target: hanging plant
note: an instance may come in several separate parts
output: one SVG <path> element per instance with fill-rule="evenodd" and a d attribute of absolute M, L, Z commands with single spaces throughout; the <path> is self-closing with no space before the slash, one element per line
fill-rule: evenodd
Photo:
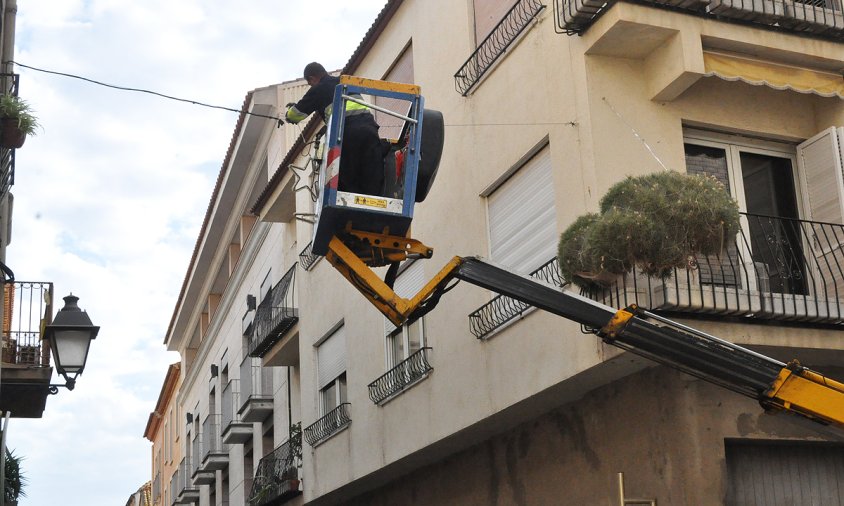
<path fill-rule="evenodd" d="M 665 278 L 669 277 L 675 268 L 685 268 L 693 256 L 718 254 L 740 229 L 738 206 L 721 183 L 711 176 L 682 174 L 674 171 L 666 171 L 638 177 L 629 177 L 610 188 L 600 202 L 601 213 L 581 216 L 561 236 L 558 252 L 558 260 L 562 275 L 580 286 L 589 288 L 630 271 L 635 267 L 645 274 Z"/>
<path fill-rule="evenodd" d="M 13 95 L 0 95 L 0 146 L 9 149 L 15 149 L 22 146 L 27 136 L 34 135 L 39 125 L 31 107 L 27 102 Z"/>

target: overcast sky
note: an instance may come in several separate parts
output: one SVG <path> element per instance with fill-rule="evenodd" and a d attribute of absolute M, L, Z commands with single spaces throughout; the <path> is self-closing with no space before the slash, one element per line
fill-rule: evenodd
<path fill-rule="evenodd" d="M 168 365 L 180 358 L 164 349 L 163 341 L 209 199 L 236 122 L 237 114 L 168 100 L 151 95 L 114 90 L 79 80 L 20 68 L 20 96 L 33 105 L 44 129 L 17 151 L 12 241 L 7 251 L 7 263 L 20 281 L 53 281 L 60 309 L 62 297 L 71 291 L 101 330 L 91 349 L 88 365 L 75 390 L 49 397 L 43 419 L 11 419 L 7 444 L 25 459 L 21 467 L 29 480 L 22 506 L 122 505 L 150 476 L 150 443 L 142 437 L 148 416 L 153 409 Z M 211 0 L 18 0 L 15 60 L 20 64 L 237 109 L 249 90 L 301 77 L 303 65 L 316 59 L 332 70 L 343 67 L 386 0 L 246 0 L 239 2 Z"/>

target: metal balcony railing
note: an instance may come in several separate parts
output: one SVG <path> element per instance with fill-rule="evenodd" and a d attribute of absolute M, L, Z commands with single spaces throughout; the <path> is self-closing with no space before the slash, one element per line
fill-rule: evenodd
<path fill-rule="evenodd" d="M 432 349 L 429 347 L 423 347 L 412 354 L 407 358 L 374 381 L 368 385 L 370 399 L 377 405 L 413 384 L 427 375 L 433 368 L 428 361 L 428 351 Z"/>
<path fill-rule="evenodd" d="M 176 479 L 176 484 L 174 498 L 185 495 L 187 493 L 195 492 L 198 490 L 193 484 L 191 477 L 194 468 L 191 465 L 191 459 L 188 457 L 184 457 L 180 462 L 178 469 L 174 476 Z"/>
<path fill-rule="evenodd" d="M 10 149 L 0 148 L 0 202 L 7 195 L 14 184 L 15 170 L 15 149 Z M 11 74 L 5 73 L 0 75 L 4 84 L 3 94 L 15 96 L 18 96 L 20 76 L 17 74 Z"/>
<path fill-rule="evenodd" d="M 255 359 L 247 356 L 241 363 L 240 370 L 241 406 L 237 406 L 240 411 L 242 406 L 251 400 L 257 399 L 262 400 L 272 399 L 273 387 L 272 369 L 268 367 L 262 367 L 259 359 Z"/>
<path fill-rule="evenodd" d="M 206 459 L 209 455 L 226 453 L 223 448 L 221 437 L 221 414 L 210 414 L 204 419 L 202 426 L 202 460 Z"/>
<path fill-rule="evenodd" d="M 841 0 L 630 0 L 628 1 L 663 9 L 676 10 L 695 15 L 753 25 L 763 25 L 771 29 L 812 34 L 824 38 L 839 40 L 844 39 L 844 17 Z M 602 15 L 619 0 L 554 0 L 555 29 L 559 32 L 571 35 L 584 33 Z"/>
<path fill-rule="evenodd" d="M 299 263 L 305 271 L 309 271 L 321 257 L 321 256 L 314 254 L 311 249 L 312 245 L 312 241 L 300 252 L 299 257 Z"/>
<path fill-rule="evenodd" d="M 665 279 L 645 276 L 635 270 L 618 278 L 617 282 L 605 288 L 583 291 L 584 295 L 614 307 L 626 307 L 634 302 L 642 307 L 667 313 L 714 315 L 738 317 L 747 322 L 787 321 L 806 326 L 821 326 L 837 328 L 844 326 L 844 225 L 742 213 L 745 225 L 734 241 L 727 245 L 720 256 L 697 256 L 687 269 L 676 269 Z"/>
<path fill-rule="evenodd" d="M 231 424 L 240 422 L 240 415 L 237 413 L 240 406 L 240 383 L 238 379 L 231 379 L 222 391 L 221 402 L 221 431 L 225 431 Z"/>
<path fill-rule="evenodd" d="M 50 347 L 42 341 L 42 326 L 52 323 L 53 309 L 53 284 L 49 282 L 29 282 L 17 281 L 12 284 L 4 285 L 4 319 L 2 323 L 2 363 L 24 365 L 34 367 L 49 367 Z"/>
<path fill-rule="evenodd" d="M 191 470 L 191 476 L 195 476 L 199 471 L 201 465 L 202 459 L 202 433 L 197 433 L 194 437 L 191 444 L 192 448 L 190 461 L 192 465 Z"/>
<path fill-rule="evenodd" d="M 281 279 L 267 294 L 257 308 L 253 324 L 254 328 L 253 334 L 249 342 L 249 355 L 253 357 L 262 357 L 298 321 L 298 311 L 295 305 L 295 280 L 296 264 L 294 264 Z"/>
<path fill-rule="evenodd" d="M 279 504 L 301 493 L 298 486 L 299 475 L 298 467 L 302 452 L 302 437 L 301 432 L 297 432 L 287 441 L 265 456 L 259 462 L 247 502 L 248 506 L 264 506 L 270 504 Z"/>
<path fill-rule="evenodd" d="M 470 331 L 479 339 L 484 338 L 508 322 L 519 316 L 532 307 L 527 303 L 502 295 L 498 295 L 469 315 Z M 566 283 L 559 271 L 556 256 L 531 273 L 530 277 L 562 288 Z"/>
<path fill-rule="evenodd" d="M 178 467 L 172 476 L 169 483 L 170 501 L 170 505 L 176 504 L 179 491 L 178 488 L 179 484 L 178 473 Z"/>
<path fill-rule="evenodd" d="M 498 24 L 483 41 L 479 43 L 477 48 L 454 75 L 456 90 L 465 97 L 469 92 L 492 67 L 496 62 L 545 7 L 539 0 L 518 0 Z"/>
<path fill-rule="evenodd" d="M 350 403 L 342 403 L 312 424 L 304 429 L 304 437 L 308 444 L 313 446 L 326 439 L 351 423 L 349 412 Z"/>
<path fill-rule="evenodd" d="M 663 314 L 708 315 L 739 318 L 745 322 L 786 321 L 805 326 L 844 327 L 844 225 L 746 213 L 742 213 L 743 228 L 720 255 L 698 256 L 690 260 L 689 268 L 676 268 L 665 278 L 644 275 L 635 268 L 609 285 L 580 291 L 583 295 L 612 307 L 621 308 L 634 304 Z M 529 304 L 500 295 L 469 315 L 470 329 L 477 338 L 485 337 L 531 307 Z M 554 259 L 530 275 L 560 287 L 564 284 Z"/>

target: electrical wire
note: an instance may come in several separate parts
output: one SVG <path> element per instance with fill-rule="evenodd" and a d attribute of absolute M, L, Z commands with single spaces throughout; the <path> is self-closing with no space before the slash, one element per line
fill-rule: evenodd
<path fill-rule="evenodd" d="M 245 114 L 275 120 L 281 123 L 283 119 L 279 117 L 250 112 L 245 110 L 210 104 L 195 100 L 176 97 L 150 90 L 144 89 L 114 85 L 77 75 L 34 67 L 11 60 L 2 62 L 4 65 L 10 63 L 20 67 L 39 72 L 71 78 L 118 90 L 144 93 L 171 100 L 187 103 L 204 107 Z"/>

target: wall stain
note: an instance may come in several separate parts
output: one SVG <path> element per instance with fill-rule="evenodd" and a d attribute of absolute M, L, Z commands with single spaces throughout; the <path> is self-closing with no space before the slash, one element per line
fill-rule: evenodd
<path fill-rule="evenodd" d="M 509 483 L 513 492 L 513 504 L 520 506 L 527 506 L 526 491 L 523 481 L 519 479 L 518 466 L 520 457 L 517 454 L 517 443 L 521 448 L 521 433 L 518 438 L 512 436 L 507 438 L 505 454 L 505 463 L 507 470 Z"/>
<path fill-rule="evenodd" d="M 558 431 L 564 440 L 568 439 L 571 446 L 581 453 L 589 465 L 596 471 L 600 469 L 601 460 L 598 454 L 591 448 L 587 439 L 586 431 L 582 417 L 578 415 L 575 411 L 571 411 L 571 415 L 568 416 L 560 410 L 550 413 L 550 415 Z"/>

